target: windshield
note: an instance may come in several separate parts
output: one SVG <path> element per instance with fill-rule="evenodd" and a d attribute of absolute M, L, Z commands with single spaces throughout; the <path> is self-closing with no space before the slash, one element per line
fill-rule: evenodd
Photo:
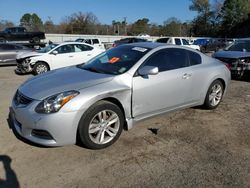
<path fill-rule="evenodd" d="M 225 50 L 230 51 L 243 51 L 250 52 L 250 40 L 239 40 L 237 41 L 236 41 L 227 47 L 226 46 Z"/>
<path fill-rule="evenodd" d="M 48 45 L 48 46 L 41 49 L 36 52 L 40 53 L 47 53 L 48 52 L 57 46 L 57 44 L 52 44 Z"/>
<path fill-rule="evenodd" d="M 121 74 L 127 71 L 141 58 L 147 53 L 150 49 L 142 47 L 128 46 L 118 46 L 120 47 L 113 48 L 103 53 L 89 61 L 88 63 L 81 65 L 77 66 L 80 68 L 94 72 L 102 73 L 107 74 L 111 74 L 116 75 Z"/>

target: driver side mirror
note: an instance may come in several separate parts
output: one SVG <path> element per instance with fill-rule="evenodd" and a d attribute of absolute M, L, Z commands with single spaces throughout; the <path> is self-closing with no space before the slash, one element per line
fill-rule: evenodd
<path fill-rule="evenodd" d="M 59 51 L 56 50 L 52 51 L 53 56 L 54 55 L 57 55 L 59 53 L 57 52 Z"/>
<path fill-rule="evenodd" d="M 139 75 L 143 76 L 154 75 L 158 74 L 159 72 L 159 71 L 158 67 L 152 66 L 145 66 L 141 68 L 138 70 Z"/>

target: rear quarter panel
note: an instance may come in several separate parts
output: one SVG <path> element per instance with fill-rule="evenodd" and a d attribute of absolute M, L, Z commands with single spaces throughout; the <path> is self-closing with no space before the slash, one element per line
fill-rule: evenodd
<path fill-rule="evenodd" d="M 224 64 L 213 58 L 211 58 L 207 56 L 203 56 L 202 58 L 203 62 L 202 66 L 201 66 L 199 71 L 197 71 L 198 73 L 196 78 L 194 79 L 196 83 L 194 85 L 198 84 L 201 87 L 201 99 L 200 103 L 203 104 L 209 87 L 212 83 L 214 81 L 218 79 L 224 80 L 223 81 L 225 86 L 225 90 L 224 95 L 226 92 L 231 79 L 230 72 L 226 66 Z M 198 80 L 202 80 L 203 84 L 201 83 L 197 83 L 201 81 Z"/>

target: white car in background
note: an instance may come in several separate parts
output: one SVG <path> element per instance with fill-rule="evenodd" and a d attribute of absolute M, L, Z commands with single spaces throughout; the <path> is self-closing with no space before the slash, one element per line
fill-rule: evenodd
<path fill-rule="evenodd" d="M 87 39 L 79 38 L 75 40 L 75 42 L 79 42 L 89 44 L 93 46 L 98 48 L 105 49 L 105 45 L 98 39 L 97 38 L 89 39 L 91 38 Z"/>
<path fill-rule="evenodd" d="M 183 46 L 189 47 L 194 49 L 200 51 L 200 46 L 191 44 L 190 45 L 187 39 L 182 37 L 162 37 L 164 38 L 160 38 L 156 40 L 156 42 L 170 44 L 178 45 Z"/>
<path fill-rule="evenodd" d="M 44 73 L 48 71 L 60 68 L 79 64 L 84 63 L 96 56 L 105 51 L 105 50 L 84 43 L 76 42 L 66 42 L 59 45 L 52 44 L 43 49 L 39 50 L 35 53 L 20 54 L 17 58 L 17 68 L 16 72 L 20 73 L 24 73 L 33 72 L 35 75 Z"/>

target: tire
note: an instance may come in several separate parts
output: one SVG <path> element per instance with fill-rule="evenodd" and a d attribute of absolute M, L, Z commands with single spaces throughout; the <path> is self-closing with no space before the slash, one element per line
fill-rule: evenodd
<path fill-rule="evenodd" d="M 214 109 L 218 107 L 222 99 L 224 91 L 224 87 L 221 81 L 219 80 L 215 80 L 210 86 L 207 92 L 204 104 L 203 106 L 207 109 Z"/>
<path fill-rule="evenodd" d="M 86 113 L 82 117 L 79 123 L 78 130 L 78 139 L 83 146 L 90 149 L 102 149 L 107 147 L 113 144 L 120 136 L 123 129 L 124 123 L 124 117 L 123 113 L 120 108 L 116 105 L 110 102 L 106 101 L 99 101 L 88 109 Z M 113 123 L 110 126 L 109 123 Z"/>
<path fill-rule="evenodd" d="M 46 63 L 42 62 L 37 62 L 39 63 L 36 63 L 33 69 L 34 74 L 37 75 L 42 74 L 48 71 L 49 71 L 49 67 Z"/>
<path fill-rule="evenodd" d="M 39 37 L 35 37 L 31 39 L 30 43 L 36 43 L 34 44 L 40 43 L 40 38 Z"/>
<path fill-rule="evenodd" d="M 4 37 L 0 37 L 0 43 L 6 43 L 6 39 Z"/>

